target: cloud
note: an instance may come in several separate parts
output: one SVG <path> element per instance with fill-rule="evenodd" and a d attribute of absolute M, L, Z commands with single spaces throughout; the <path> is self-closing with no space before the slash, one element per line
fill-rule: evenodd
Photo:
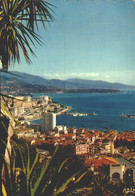
<path fill-rule="evenodd" d="M 94 77 L 92 78 L 97 77 L 99 76 L 99 73 L 93 73 L 89 72 L 91 73 L 87 73 L 83 72 L 85 73 L 71 73 L 71 76 L 78 77 Z"/>
<path fill-rule="evenodd" d="M 118 82 L 122 83 L 135 85 L 135 70 L 132 70 L 128 71 L 124 70 L 124 71 L 105 72 L 78 72 L 65 73 L 52 73 L 41 75 L 44 77 L 50 79 L 62 79 L 62 80 L 70 78 L 75 78 L 86 79 L 97 80 L 101 80 L 110 82 L 115 83 L 113 82 Z"/>
<path fill-rule="evenodd" d="M 88 78 L 86 79 L 94 78 L 92 79 L 99 77 L 100 74 L 98 73 L 90 73 L 92 72 L 88 73 L 83 72 L 85 73 L 78 73 L 72 72 L 74 73 L 65 73 L 67 74 L 63 73 L 65 74 L 61 73 L 62 74 L 58 73 L 54 73 L 50 74 L 52 73 L 42 75 L 46 78 L 54 78 L 61 79 L 76 78 L 82 78 L 83 79 Z"/>

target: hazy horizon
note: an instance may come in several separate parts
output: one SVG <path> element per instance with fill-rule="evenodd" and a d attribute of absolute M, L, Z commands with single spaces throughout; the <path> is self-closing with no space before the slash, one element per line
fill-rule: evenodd
<path fill-rule="evenodd" d="M 42 76 L 35 74 L 33 74 L 25 72 L 21 71 L 23 72 L 20 71 L 13 70 L 9 71 L 9 74 L 11 72 L 12 74 L 12 71 L 18 74 L 19 77 L 19 73 L 25 74 L 29 74 L 33 76 L 40 77 L 47 80 L 54 80 L 52 79 L 57 80 L 62 80 L 60 81 L 70 80 L 84 80 L 88 81 L 86 80 L 91 81 L 89 80 L 96 81 L 101 81 L 111 83 L 113 84 L 118 83 L 126 85 L 135 86 L 135 84 L 131 85 L 133 84 L 128 84 L 119 82 L 115 81 L 117 82 L 111 82 L 100 79 L 89 79 L 77 77 L 69 77 L 68 79 L 68 77 L 64 79 L 58 78 L 53 78 Z"/>

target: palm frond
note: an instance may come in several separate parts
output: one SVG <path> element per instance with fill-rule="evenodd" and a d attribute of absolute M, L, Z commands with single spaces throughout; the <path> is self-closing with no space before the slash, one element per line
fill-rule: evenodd
<path fill-rule="evenodd" d="M 9 65 L 17 60 L 19 63 L 20 59 L 20 49 L 22 50 L 27 63 L 30 63 L 31 61 L 29 56 L 29 52 L 35 55 L 35 54 L 30 44 L 31 42 L 34 47 L 36 41 L 38 44 L 42 44 L 41 37 L 36 33 L 35 28 L 38 29 L 39 20 L 43 25 L 45 28 L 45 23 L 48 23 L 54 19 L 52 15 L 53 12 L 51 4 L 42 0 L 36 1 L 38 0 L 16 0 L 18 1 L 12 0 L 8 1 L 4 0 L 1 0 L 0 13 L 0 43 L 1 47 L 0 56 L 2 56 L 2 67 L 4 70 L 8 70 Z"/>

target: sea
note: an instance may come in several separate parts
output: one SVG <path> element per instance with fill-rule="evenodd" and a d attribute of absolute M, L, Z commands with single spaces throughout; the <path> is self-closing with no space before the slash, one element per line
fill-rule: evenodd
<path fill-rule="evenodd" d="M 91 130 L 91 129 L 103 131 L 109 130 L 111 129 L 119 131 L 119 132 L 124 131 L 134 131 L 135 129 L 135 118 L 123 117 L 122 118 L 121 114 L 131 114 L 135 115 L 135 90 L 124 90 L 118 93 L 93 93 L 95 94 L 87 93 L 74 93 L 52 94 L 41 94 L 37 93 L 31 95 L 35 98 L 37 98 L 43 95 L 47 95 L 51 97 L 52 101 L 54 101 L 64 105 L 71 106 L 72 106 L 72 111 L 69 112 L 86 113 L 94 113 L 94 112 L 98 115 L 94 116 L 74 116 L 65 114 L 57 116 L 57 125 L 64 125 L 68 127 L 83 128 Z M 32 122 L 33 123 L 40 123 L 41 121 L 42 120 L 37 120 Z"/>

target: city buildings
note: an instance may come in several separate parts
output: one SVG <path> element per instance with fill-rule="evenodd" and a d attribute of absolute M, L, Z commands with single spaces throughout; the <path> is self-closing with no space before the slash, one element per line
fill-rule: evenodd
<path fill-rule="evenodd" d="M 32 119 L 41 119 L 41 129 L 39 124 L 31 124 L 30 126 L 26 126 L 32 129 L 30 130 L 26 129 L 26 133 L 20 133 L 20 127 L 19 130 L 18 137 L 22 137 L 24 138 L 33 145 L 43 150 L 55 148 L 56 145 L 64 149 L 70 149 L 70 151 L 78 156 L 82 157 L 88 167 L 96 174 L 106 174 L 110 177 L 110 181 L 123 181 L 127 182 L 130 181 L 135 183 L 135 135 L 135 131 L 118 132 L 115 130 L 108 130 L 107 132 L 103 132 L 94 130 L 89 130 L 82 128 L 77 129 L 72 127 L 68 128 L 64 125 L 60 125 L 56 127 L 56 115 L 59 115 L 66 111 L 69 108 L 59 105 L 61 104 L 51 102 L 48 96 L 44 96 L 37 99 L 30 99 L 30 97 L 22 98 L 22 100 L 14 100 L 14 103 L 12 107 L 14 110 L 14 115 L 17 116 L 24 117 L 23 121 L 25 126 L 27 121 L 31 118 Z"/>
<path fill-rule="evenodd" d="M 43 95 L 39 97 L 39 101 L 40 100 L 42 104 L 45 104 L 43 105 L 50 103 L 48 102 L 52 102 L 50 97 L 49 96 L 45 96 Z"/>
<path fill-rule="evenodd" d="M 41 130 L 42 132 L 47 131 L 52 131 L 56 126 L 56 114 L 49 112 L 46 111 L 42 113 L 41 128 Z"/>
<path fill-rule="evenodd" d="M 76 155 L 80 155 L 89 153 L 89 145 L 87 144 L 76 144 L 75 149 Z"/>

